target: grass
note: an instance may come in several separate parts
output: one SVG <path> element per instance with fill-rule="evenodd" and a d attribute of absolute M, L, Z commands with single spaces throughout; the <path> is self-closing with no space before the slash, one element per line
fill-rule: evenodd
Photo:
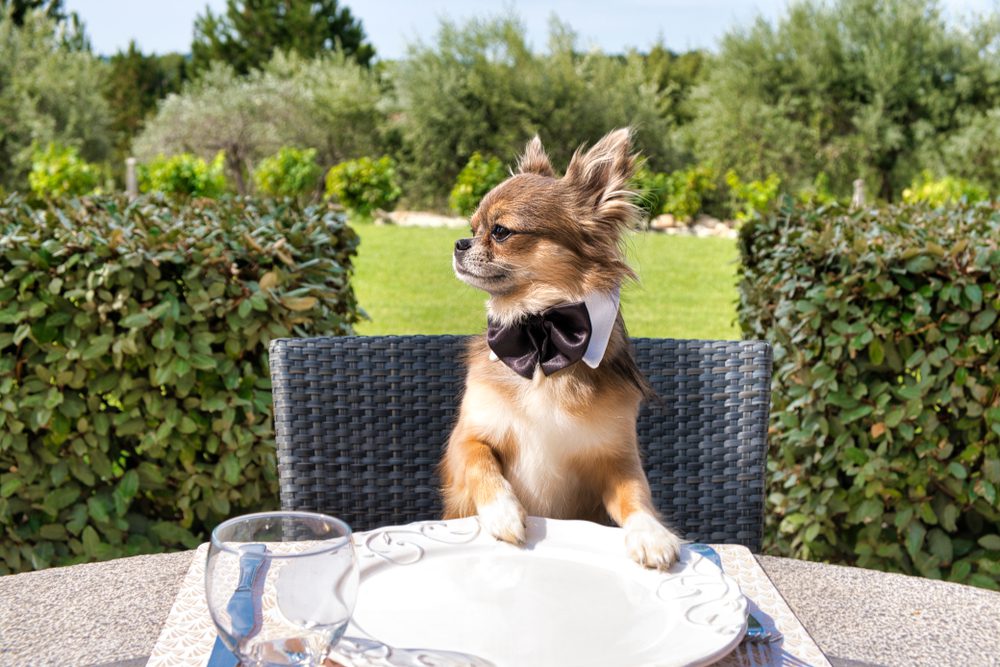
<path fill-rule="evenodd" d="M 466 229 L 455 229 L 360 225 L 356 227 L 361 239 L 354 281 L 358 301 L 371 319 L 356 326 L 359 335 L 398 334 L 479 333 L 485 328 L 485 294 L 456 280 L 451 269 L 451 251 L 455 240 L 468 234 Z M 715 339 L 735 339 L 740 337 L 735 321 L 737 248 L 735 242 L 728 239 L 683 237 L 638 233 L 629 239 L 629 260 L 640 275 L 640 284 L 627 287 L 622 295 L 622 309 L 632 336 Z"/>

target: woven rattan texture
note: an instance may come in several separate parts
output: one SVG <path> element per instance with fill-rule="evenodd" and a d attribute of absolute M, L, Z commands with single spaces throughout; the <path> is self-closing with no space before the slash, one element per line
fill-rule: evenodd
<path fill-rule="evenodd" d="M 336 514 L 358 530 L 439 517 L 440 505 L 436 466 L 453 424 L 465 375 L 460 362 L 465 336 L 393 336 L 387 337 L 350 337 L 274 340 L 270 352 L 282 508 L 315 510 Z M 689 540 L 742 544 L 758 552 L 762 536 L 771 360 L 770 347 L 764 342 L 634 339 L 636 359 L 660 398 L 643 406 L 638 425 L 639 440 L 655 502 L 669 524 Z"/>

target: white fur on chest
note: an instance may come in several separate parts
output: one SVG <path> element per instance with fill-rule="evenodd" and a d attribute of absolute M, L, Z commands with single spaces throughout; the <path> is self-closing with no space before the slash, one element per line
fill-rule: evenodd
<path fill-rule="evenodd" d="M 564 519 L 573 513 L 582 494 L 594 494 L 594 489 L 582 489 L 576 470 L 578 461 L 606 447 L 619 432 L 620 424 L 584 412 L 585 417 L 572 414 L 560 408 L 559 395 L 562 390 L 558 378 L 543 378 L 539 372 L 531 383 L 524 383 L 523 389 L 512 399 L 481 385 L 475 384 L 467 389 L 463 408 L 464 418 L 489 440 L 494 442 L 513 441 L 516 453 L 505 469 L 505 475 L 528 514 Z"/>

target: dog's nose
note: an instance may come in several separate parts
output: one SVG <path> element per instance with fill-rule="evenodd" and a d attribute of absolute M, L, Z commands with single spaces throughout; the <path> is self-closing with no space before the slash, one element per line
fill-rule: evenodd
<path fill-rule="evenodd" d="M 460 254 L 471 248 L 473 241 L 472 239 L 464 238 L 456 241 L 455 246 L 455 253 Z"/>

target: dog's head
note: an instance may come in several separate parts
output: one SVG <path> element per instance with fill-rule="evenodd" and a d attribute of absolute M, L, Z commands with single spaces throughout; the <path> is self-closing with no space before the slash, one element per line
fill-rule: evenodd
<path fill-rule="evenodd" d="M 560 303 L 580 300 L 587 293 L 599 290 L 610 291 L 635 275 L 625 261 L 621 243 L 624 231 L 633 224 L 637 211 L 627 184 L 635 169 L 635 157 L 631 152 L 631 137 L 629 129 L 619 129 L 607 135 L 588 150 L 576 150 L 563 177 L 557 178 L 538 137 L 531 139 L 518 163 L 516 173 L 485 195 L 471 219 L 472 238 L 458 240 L 455 246 L 453 264 L 457 276 L 466 283 L 490 293 L 490 316 L 497 320 L 509 322 Z"/>

